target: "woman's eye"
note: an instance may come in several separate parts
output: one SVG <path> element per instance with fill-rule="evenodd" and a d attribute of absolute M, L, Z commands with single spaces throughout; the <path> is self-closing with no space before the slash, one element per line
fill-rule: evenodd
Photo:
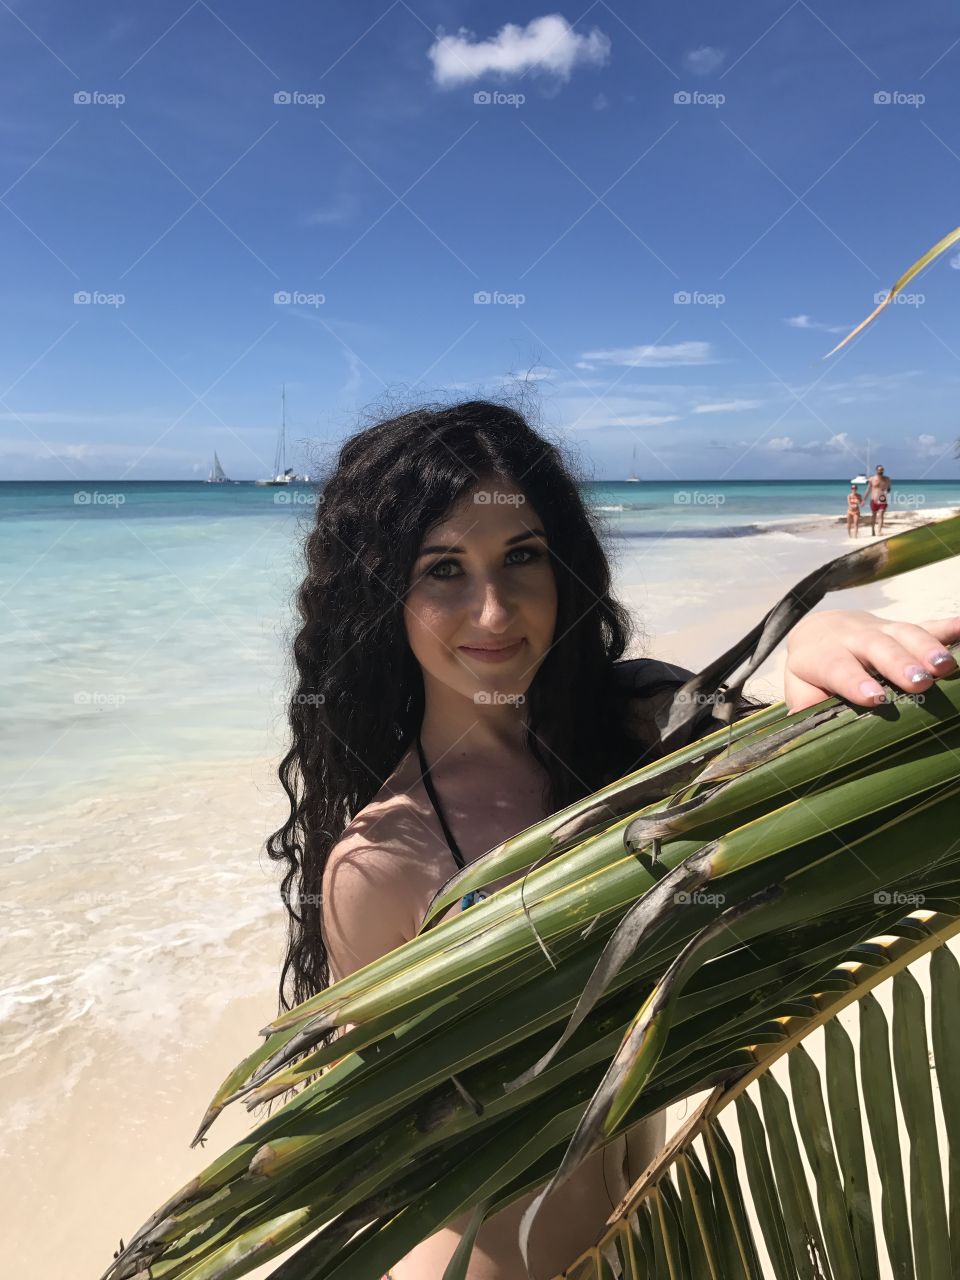
<path fill-rule="evenodd" d="M 439 580 L 462 576 L 462 569 L 458 561 L 451 559 L 438 561 L 428 569 L 425 576 L 429 576 Z M 537 549 L 521 547 L 517 547 L 507 553 L 508 563 L 516 565 L 532 563 L 543 558 L 543 553 Z M 524 559 L 509 561 L 510 556 L 520 556 Z"/>
<path fill-rule="evenodd" d="M 460 569 L 458 563 L 450 558 L 436 563 L 427 572 L 427 576 L 431 576 L 437 578 L 447 578 L 453 576 L 457 576 L 457 574 L 444 573 L 437 571 L 446 568 Z"/>

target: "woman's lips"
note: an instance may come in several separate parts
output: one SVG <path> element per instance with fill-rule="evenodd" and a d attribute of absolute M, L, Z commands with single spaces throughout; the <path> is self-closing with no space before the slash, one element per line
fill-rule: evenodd
<path fill-rule="evenodd" d="M 506 647 L 495 649 L 482 649 L 460 646 L 460 650 L 473 660 L 488 663 L 504 662 L 517 654 L 524 642 L 523 637 L 513 644 Z"/>

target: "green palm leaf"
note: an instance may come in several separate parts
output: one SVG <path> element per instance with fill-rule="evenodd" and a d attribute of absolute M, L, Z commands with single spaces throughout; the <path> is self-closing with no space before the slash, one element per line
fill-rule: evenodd
<path fill-rule="evenodd" d="M 471 1229 L 528 1193 L 538 1192 L 521 1225 L 522 1250 L 536 1236 L 541 1205 L 589 1153 L 668 1104 L 707 1088 L 731 1089 L 814 1015 L 884 965 L 888 954 L 867 939 L 891 929 L 912 946 L 930 940 L 927 921 L 903 924 L 902 894 L 924 893 L 931 911 L 948 913 L 960 896 L 960 853 L 955 818 L 960 787 L 960 677 L 943 678 L 926 695 L 863 711 L 834 698 L 790 717 L 781 703 L 731 725 L 732 699 L 749 672 L 824 593 L 898 573 L 960 552 L 960 518 L 916 529 L 832 562 L 798 584 L 745 639 L 681 688 L 660 725 L 669 755 L 505 842 L 441 889 L 420 935 L 272 1022 L 262 1042 L 216 1091 L 195 1142 L 230 1101 L 255 1104 L 299 1085 L 296 1095 L 172 1196 L 132 1235 L 106 1272 L 111 1280 L 227 1280 L 300 1246 L 273 1274 L 279 1280 L 372 1280 L 437 1229 L 473 1210 Z M 772 1085 L 765 1085 L 762 1116 L 743 1103 L 746 1175 L 776 1275 L 808 1274 L 813 1256 L 831 1267 L 868 1257 L 878 1221 L 900 1242 L 904 1219 L 895 1179 L 876 1213 L 863 1199 L 863 1139 L 826 1118 L 854 1097 L 842 1047 L 835 1044 L 826 1085 L 815 1096 L 808 1062 L 794 1068 L 806 1100 L 799 1129 Z M 617 1276 L 627 1264 L 649 1275 L 759 1275 L 760 1250 L 743 1207 L 743 1177 L 733 1145 L 718 1126 L 701 1154 L 690 1152 L 653 1187 L 628 1236 L 583 1274 Z M 935 1184 L 934 1164 L 919 1152 L 932 1127 L 915 1045 L 916 1009 L 905 1002 L 888 1081 L 916 1095 L 909 1119 L 919 1150 L 910 1170 L 911 1226 L 916 1230 L 916 1187 Z M 436 922 L 444 903 L 510 872 L 523 877 L 452 919 Z M 925 1233 L 960 1219 L 941 1194 L 924 1196 Z M 816 1193 L 805 1190 L 795 1176 L 796 1151 L 815 1155 Z M 941 1001 L 934 1034 L 955 1055 L 957 1036 Z M 883 1109 L 874 1149 L 889 1165 L 895 1155 Z M 932 1267 L 960 1246 L 955 1234 L 950 1245 L 925 1244 Z M 471 1247 L 466 1240 L 445 1280 L 463 1275 Z M 840 1149 L 831 1157 L 823 1144 L 831 1126 Z M 334 1041 L 329 1033 L 349 1022 L 354 1028 Z"/>
<path fill-rule="evenodd" d="M 937 1087 L 945 1110 L 956 1108 L 956 1037 L 941 1038 L 944 1025 L 955 1025 L 955 1000 L 960 993 L 960 965 L 946 943 L 960 932 L 960 902 L 948 912 L 917 909 L 876 938 L 856 946 L 835 973 L 847 980 L 842 991 L 813 990 L 811 1015 L 785 1019 L 781 1043 L 752 1049 L 753 1065 L 732 1084 L 718 1086 L 634 1185 L 597 1245 L 567 1268 L 566 1276 L 594 1280 L 603 1274 L 597 1259 L 639 1258 L 684 1246 L 690 1256 L 701 1256 L 708 1240 L 714 1247 L 723 1233 L 705 1217 L 665 1224 L 658 1211 L 646 1212 L 698 1167 L 697 1193 L 701 1202 L 722 1200 L 742 1206 L 740 1259 L 721 1273 L 725 1277 L 769 1274 L 779 1280 L 893 1277 L 944 1280 L 957 1274 L 952 1263 L 957 1240 L 948 1228 L 942 1167 L 956 1159 L 955 1130 L 936 1128 L 932 1090 Z M 932 1055 L 926 1029 L 924 996 L 917 977 L 930 953 L 929 976 L 934 1033 Z M 859 1014 L 858 1051 L 838 1015 L 852 1006 Z M 613 1266 L 612 1274 L 626 1278 L 653 1273 L 629 1262 L 627 1267 Z M 820 1041 L 821 1066 L 805 1047 Z M 727 1154 L 723 1167 L 708 1154 L 721 1149 Z M 897 1105 L 904 1116 L 905 1130 L 898 1128 Z M 876 996 L 892 1007 L 891 1021 Z M 762 1250 L 766 1269 L 755 1269 Z M 938 1020 L 950 1010 L 948 1024 Z"/>

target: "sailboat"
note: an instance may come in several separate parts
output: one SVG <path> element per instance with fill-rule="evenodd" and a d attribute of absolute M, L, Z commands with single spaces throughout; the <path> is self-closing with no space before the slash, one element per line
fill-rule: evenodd
<path fill-rule="evenodd" d="M 224 484 L 230 484 L 237 483 L 226 476 L 215 450 L 214 454 L 213 467 L 207 480 L 207 483 Z"/>
<path fill-rule="evenodd" d="M 309 475 L 298 476 L 292 468 L 286 468 L 285 443 L 286 422 L 285 417 L 285 384 L 282 389 L 282 396 L 281 425 L 275 458 L 273 478 L 259 479 L 254 482 L 261 486 L 276 486 L 297 483 L 309 483 Z"/>
<path fill-rule="evenodd" d="M 639 478 L 636 473 L 636 444 L 633 448 L 632 458 L 631 473 L 627 478 L 627 482 L 639 482 Z"/>

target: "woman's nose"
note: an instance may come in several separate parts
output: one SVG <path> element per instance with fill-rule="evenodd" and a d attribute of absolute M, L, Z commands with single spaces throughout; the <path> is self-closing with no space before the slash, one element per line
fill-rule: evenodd
<path fill-rule="evenodd" d="M 479 614 L 478 624 L 493 629 L 502 628 L 507 622 L 510 615 L 510 607 L 506 594 L 495 581 L 489 580 L 480 587 Z"/>

